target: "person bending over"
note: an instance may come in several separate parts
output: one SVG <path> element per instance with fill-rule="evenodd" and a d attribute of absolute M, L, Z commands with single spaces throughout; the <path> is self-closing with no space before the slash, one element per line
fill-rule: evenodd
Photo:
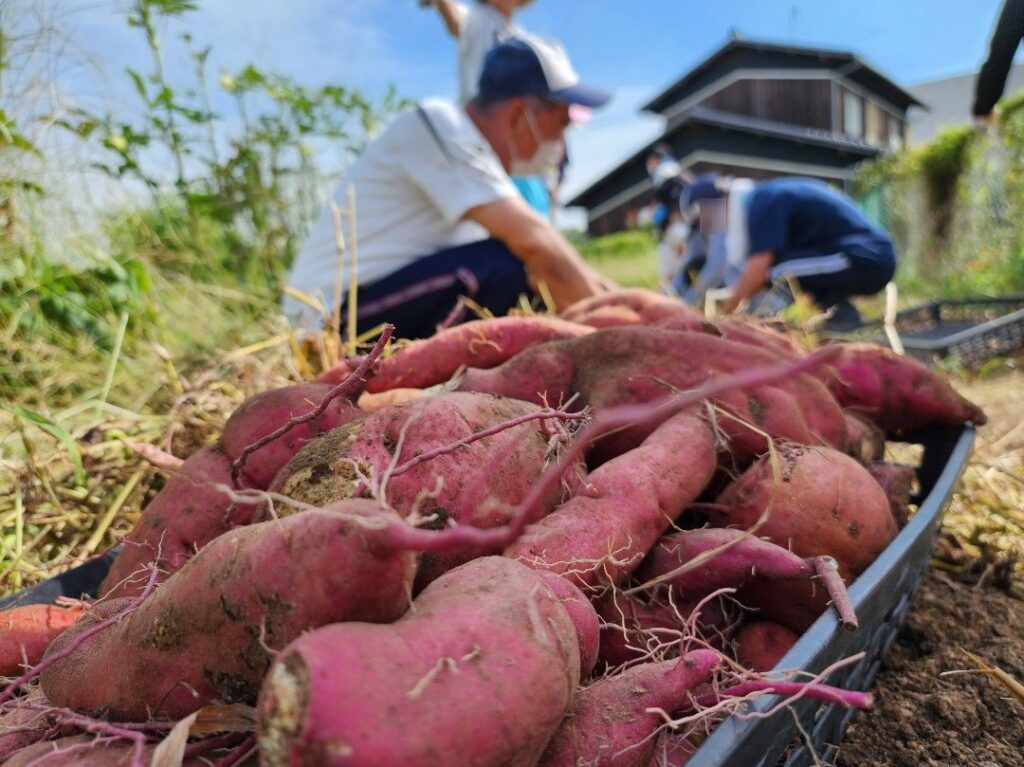
<path fill-rule="evenodd" d="M 505 314 L 536 281 L 544 281 L 558 309 L 612 286 L 589 267 L 563 236 L 520 198 L 508 175 L 524 168 L 548 167 L 560 161 L 571 104 L 599 107 L 608 101 L 608 93 L 583 85 L 562 48 L 536 37 L 509 40 L 493 48 L 486 58 L 477 95 L 467 104 L 431 99 L 398 116 L 353 164 L 336 187 L 336 199 L 345 200 L 350 185 L 355 190 L 358 249 L 357 331 L 361 333 L 385 321 L 395 324 L 397 337 L 415 338 L 431 335 L 465 294 L 497 315 Z M 320 299 L 329 312 L 339 277 L 344 301 L 348 294 L 347 273 L 337 275 L 333 216 L 329 207 L 320 215 L 293 266 L 288 281 L 293 289 Z M 286 294 L 283 309 L 295 326 L 313 329 L 323 315 Z"/>
<path fill-rule="evenodd" d="M 838 331 L 853 329 L 861 324 L 860 316 L 849 297 L 876 294 L 892 279 L 896 266 L 896 255 L 890 236 L 872 223 L 851 199 L 823 182 L 808 178 L 790 177 L 755 183 L 745 200 L 746 257 L 731 294 L 723 303 L 722 310 L 733 312 L 745 301 L 750 301 L 750 310 L 756 313 L 775 313 L 793 298 L 784 286 L 794 280 L 803 292 L 809 294 L 819 308 L 830 313 L 826 328 Z M 703 179 L 690 189 L 689 201 L 703 208 L 725 207 L 725 192 L 712 177 Z"/>

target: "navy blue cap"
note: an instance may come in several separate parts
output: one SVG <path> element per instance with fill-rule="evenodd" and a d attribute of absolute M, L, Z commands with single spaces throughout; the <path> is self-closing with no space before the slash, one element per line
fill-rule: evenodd
<path fill-rule="evenodd" d="M 698 177 L 689 187 L 686 194 L 685 203 L 687 207 L 703 200 L 709 200 L 722 199 L 727 196 L 727 190 L 720 182 L 720 177 L 716 174 L 710 173 Z"/>
<path fill-rule="evenodd" d="M 509 39 L 494 46 L 486 55 L 478 87 L 479 97 L 485 101 L 498 101 L 532 95 L 572 105 L 576 104 L 591 108 L 601 107 L 611 98 L 608 92 L 582 84 L 563 48 L 557 44 L 532 36 Z"/>

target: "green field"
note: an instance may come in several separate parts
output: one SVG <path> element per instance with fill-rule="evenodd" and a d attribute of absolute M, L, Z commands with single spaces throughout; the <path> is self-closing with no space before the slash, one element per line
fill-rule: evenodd
<path fill-rule="evenodd" d="M 658 281 L 656 260 L 657 242 L 653 229 L 636 229 L 597 238 L 576 237 L 577 247 L 585 259 L 601 272 L 625 287 L 643 287 L 657 289 Z"/>

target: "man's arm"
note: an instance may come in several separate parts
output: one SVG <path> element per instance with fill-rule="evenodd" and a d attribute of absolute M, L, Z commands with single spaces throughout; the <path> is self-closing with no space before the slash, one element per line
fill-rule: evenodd
<path fill-rule="evenodd" d="M 754 296 L 765 287 L 770 269 L 773 262 L 773 254 L 770 250 L 751 254 L 746 261 L 744 268 L 732 293 L 722 304 L 723 311 L 729 313 L 734 312 L 741 302 Z"/>
<path fill-rule="evenodd" d="M 559 311 L 577 301 L 606 291 L 613 283 L 595 272 L 580 256 L 567 240 L 519 197 L 512 197 L 472 208 L 465 214 L 465 218 L 479 223 L 494 237 L 504 243 L 537 279 L 545 282 Z"/>
<path fill-rule="evenodd" d="M 1024 35 L 1024 0 L 1006 0 L 992 34 L 988 56 L 979 73 L 975 88 L 975 101 L 971 112 L 976 118 L 989 115 L 1002 95 L 1014 55 Z"/>
<path fill-rule="evenodd" d="M 464 8 L 458 3 L 453 0 L 425 0 L 424 5 L 433 5 L 438 11 L 449 33 L 456 38 L 460 38 L 462 23 L 464 16 Z"/>

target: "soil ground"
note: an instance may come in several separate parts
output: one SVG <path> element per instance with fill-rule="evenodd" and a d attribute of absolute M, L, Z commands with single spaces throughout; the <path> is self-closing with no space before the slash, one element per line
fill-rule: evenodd
<path fill-rule="evenodd" d="M 1011 595 L 1007 575 L 1014 567 L 1011 559 L 950 573 L 934 567 L 919 588 L 909 615 L 875 683 L 876 709 L 858 715 L 844 737 L 837 767 L 1024 767 L 1024 702 L 990 675 L 945 673 L 979 668 L 966 654 L 965 650 L 1024 683 L 1024 601 Z M 979 431 L 975 453 L 959 497 L 952 503 L 946 523 L 953 528 L 972 512 L 972 503 L 986 494 L 986 480 L 994 473 L 1024 487 L 1017 461 L 1024 438 L 1024 373 L 1016 372 L 993 381 L 959 387 L 988 411 L 991 423 Z M 1010 522 L 1024 514 L 1011 493 L 1010 507 L 1004 506 L 996 515 Z M 939 560 L 949 562 L 951 536 L 943 536 L 936 551 Z"/>
<path fill-rule="evenodd" d="M 994 679 L 981 674 L 942 676 L 944 672 L 978 668 L 962 651 L 966 649 L 1019 680 L 1024 679 L 1024 602 L 992 587 L 960 584 L 933 569 L 920 587 L 911 611 L 875 683 L 876 708 L 857 717 L 845 735 L 837 765 L 843 767 L 933 767 L 938 765 L 964 767 L 1024 767 L 1024 704 Z"/>

